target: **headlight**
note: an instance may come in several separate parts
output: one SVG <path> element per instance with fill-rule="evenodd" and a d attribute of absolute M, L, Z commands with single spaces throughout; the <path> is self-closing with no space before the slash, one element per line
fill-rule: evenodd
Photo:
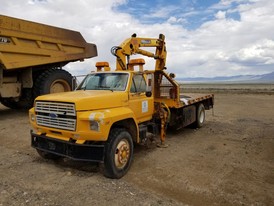
<path fill-rule="evenodd" d="M 31 121 L 33 121 L 34 123 L 35 119 L 35 115 L 33 114 L 31 114 Z"/>
<path fill-rule="evenodd" d="M 95 121 L 90 121 L 90 130 L 99 131 L 100 129 L 100 127 L 99 122 Z"/>

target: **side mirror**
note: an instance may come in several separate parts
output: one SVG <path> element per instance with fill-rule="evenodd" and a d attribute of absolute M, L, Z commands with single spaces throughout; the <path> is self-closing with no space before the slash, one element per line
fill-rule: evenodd
<path fill-rule="evenodd" d="M 152 96 L 152 92 L 150 91 L 146 91 L 145 95 L 146 93 L 146 97 L 151 97 Z"/>

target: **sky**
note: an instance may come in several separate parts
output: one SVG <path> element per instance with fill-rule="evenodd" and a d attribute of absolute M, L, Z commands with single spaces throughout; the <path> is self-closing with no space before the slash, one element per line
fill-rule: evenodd
<path fill-rule="evenodd" d="M 79 31 L 89 43 L 96 43 L 99 56 L 82 62 L 70 63 L 64 68 L 74 75 L 86 74 L 94 69 L 96 61 L 108 61 L 114 70 L 116 58 L 110 54 L 111 47 L 120 45 L 123 41 L 134 33 L 141 37 L 158 38 L 160 32 L 166 36 L 167 58 L 167 72 L 175 73 L 177 77 L 205 77 L 264 74 L 274 72 L 274 0 L 153 0 L 79 0 L 75 1 L 61 0 L 1 0 L 0 14 Z M 146 64 L 145 69 L 153 69 L 155 61 L 150 58 L 145 58 Z"/>

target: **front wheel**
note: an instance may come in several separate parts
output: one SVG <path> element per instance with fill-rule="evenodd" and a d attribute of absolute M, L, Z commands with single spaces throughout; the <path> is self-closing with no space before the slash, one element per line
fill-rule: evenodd
<path fill-rule="evenodd" d="M 124 129 L 112 129 L 109 138 L 109 140 L 106 145 L 105 158 L 104 162 L 105 172 L 105 176 L 110 178 L 117 179 L 118 179 L 122 177 L 126 174 L 129 169 L 131 165 L 133 153 L 133 143 L 132 138 L 129 132 Z"/>

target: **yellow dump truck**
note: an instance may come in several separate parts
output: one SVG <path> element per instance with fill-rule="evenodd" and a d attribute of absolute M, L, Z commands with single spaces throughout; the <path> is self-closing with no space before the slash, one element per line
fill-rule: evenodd
<path fill-rule="evenodd" d="M 36 98 L 34 106 L 29 112 L 30 122 L 33 128 L 31 132 L 31 144 L 43 158 L 55 159 L 66 157 L 75 160 L 99 162 L 103 163 L 105 176 L 112 178 L 121 178 L 129 169 L 132 161 L 134 145 L 145 143 L 152 137 L 160 136 L 159 147 L 166 147 L 165 139 L 167 127 L 176 129 L 190 125 L 197 127 L 202 127 L 205 120 L 205 110 L 213 109 L 214 98 L 213 94 L 203 95 L 188 95 L 180 93 L 180 86 L 174 79 L 175 74 L 169 74 L 165 71 L 166 53 L 165 36 L 160 33 L 159 38 L 139 38 L 134 34 L 119 46 L 113 47 L 111 51 L 116 57 L 116 69 L 112 71 L 107 62 L 100 62 L 96 63 L 97 71 L 89 73 L 75 91 L 71 92 L 44 95 Z M 155 68 L 144 69 L 145 59 L 129 59 L 135 53 L 156 59 Z M 143 47 L 156 47 L 155 53 L 140 49 Z"/>
<path fill-rule="evenodd" d="M 79 32 L 46 25 L 6 16 L 0 15 L 0 99 L 1 103 L 10 108 L 29 108 L 33 106 L 33 102 L 36 97 L 43 94 L 65 91 L 71 91 L 73 78 L 71 74 L 61 68 L 68 63 L 79 60 L 82 61 L 86 58 L 97 56 L 97 49 L 95 44 L 87 43 Z"/>

